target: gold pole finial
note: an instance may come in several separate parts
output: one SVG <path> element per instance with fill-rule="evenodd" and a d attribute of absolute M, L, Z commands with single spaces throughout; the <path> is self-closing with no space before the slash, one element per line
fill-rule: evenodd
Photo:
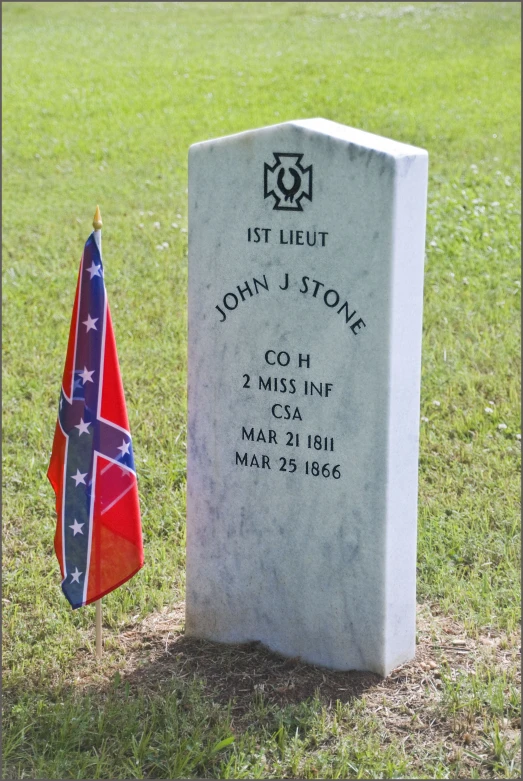
<path fill-rule="evenodd" d="M 93 226 L 95 230 L 100 230 L 102 227 L 102 220 L 100 210 L 98 205 L 97 205 L 95 214 L 93 220 Z"/>

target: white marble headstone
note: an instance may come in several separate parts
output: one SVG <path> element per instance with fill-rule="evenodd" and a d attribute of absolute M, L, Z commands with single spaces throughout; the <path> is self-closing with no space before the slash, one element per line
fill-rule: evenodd
<path fill-rule="evenodd" d="M 195 144 L 189 154 L 189 340 L 186 634 L 222 642 L 260 641 L 277 652 L 331 668 L 367 670 L 385 674 L 414 656 L 418 445 L 424 249 L 428 156 L 424 150 L 321 119 L 290 122 Z"/>

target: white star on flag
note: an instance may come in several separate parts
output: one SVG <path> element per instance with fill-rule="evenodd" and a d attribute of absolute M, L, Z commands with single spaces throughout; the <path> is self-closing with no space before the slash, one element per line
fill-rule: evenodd
<path fill-rule="evenodd" d="M 83 572 L 78 571 L 78 569 L 79 568 L 75 567 L 75 572 L 71 573 L 71 577 L 72 577 L 71 583 L 75 582 L 78 583 L 79 583 L 79 578 L 82 573 Z"/>
<path fill-rule="evenodd" d="M 90 424 L 89 422 L 84 422 L 82 417 L 81 419 L 80 424 L 73 426 L 79 430 L 79 436 L 80 436 L 84 433 L 88 433 L 88 429 Z"/>
<path fill-rule="evenodd" d="M 95 324 L 97 322 L 99 318 L 92 318 L 88 313 L 88 317 L 86 321 L 83 321 L 83 323 L 86 327 L 88 332 L 92 329 L 97 330 L 97 328 Z"/>
<path fill-rule="evenodd" d="M 79 375 L 82 378 L 84 386 L 86 382 L 94 382 L 92 378 L 93 373 L 94 375 L 94 370 L 90 371 L 89 372 L 85 366 L 83 372 L 80 372 Z"/>
<path fill-rule="evenodd" d="M 80 524 L 75 518 L 74 520 L 74 524 L 69 526 L 73 531 L 73 535 L 76 536 L 77 532 L 83 535 L 82 526 L 83 528 L 84 523 Z"/>
<path fill-rule="evenodd" d="M 84 479 L 87 475 L 89 473 L 81 473 L 77 468 L 77 472 L 76 475 L 71 476 L 71 479 L 75 480 L 76 487 L 81 483 L 85 485 L 85 481 Z"/>
<path fill-rule="evenodd" d="M 93 260 L 90 268 L 86 269 L 90 274 L 91 276 L 91 280 L 92 280 L 94 276 L 101 276 L 101 267 L 100 265 L 96 265 Z"/>
<path fill-rule="evenodd" d="M 125 440 L 121 443 L 123 444 L 117 448 L 117 449 L 121 451 L 122 456 L 129 453 L 130 442 L 126 443 Z"/>

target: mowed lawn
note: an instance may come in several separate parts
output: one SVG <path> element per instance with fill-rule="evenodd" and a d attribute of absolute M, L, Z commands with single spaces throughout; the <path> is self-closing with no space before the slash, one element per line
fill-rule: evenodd
<path fill-rule="evenodd" d="M 519 777 L 519 669 L 520 271 L 520 7 L 518 3 L 3 3 L 3 550 L 4 778 Z M 430 158 L 425 284 L 419 504 L 418 586 L 419 622 L 417 659 L 383 683 L 375 676 L 333 674 L 274 657 L 258 647 L 237 649 L 190 642 L 183 636 L 186 428 L 187 154 L 193 142 L 293 119 L 320 116 L 428 149 Z M 94 662 L 94 605 L 72 612 L 61 591 L 59 569 L 53 552 L 54 494 L 46 478 L 79 260 L 97 202 L 102 209 L 105 276 L 117 340 L 139 478 L 146 565 L 132 581 L 104 599 L 105 656 L 101 664 Z"/>

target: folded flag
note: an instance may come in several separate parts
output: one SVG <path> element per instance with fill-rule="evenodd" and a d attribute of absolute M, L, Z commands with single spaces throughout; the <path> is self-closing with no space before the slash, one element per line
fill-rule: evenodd
<path fill-rule="evenodd" d="M 72 317 L 52 453 L 47 474 L 56 494 L 57 523 L 54 544 L 62 575 L 62 590 L 74 609 L 99 599 L 132 577 L 144 564 L 138 491 L 131 438 L 110 313 L 105 289 L 101 251 L 101 230 L 94 230 L 86 242 L 81 260 Z M 97 208 L 94 226 L 101 229 L 101 219 Z"/>

